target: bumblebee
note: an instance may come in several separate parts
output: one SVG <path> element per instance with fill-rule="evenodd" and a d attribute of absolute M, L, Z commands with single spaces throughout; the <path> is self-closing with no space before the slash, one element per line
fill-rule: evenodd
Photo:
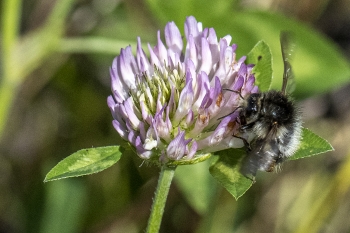
<path fill-rule="evenodd" d="M 277 170 L 280 164 L 295 153 L 299 146 L 301 138 L 301 132 L 302 126 L 301 113 L 287 92 L 287 83 L 293 79 L 292 69 L 290 63 L 290 59 L 292 48 L 289 34 L 285 33 L 281 33 L 280 39 L 284 68 L 282 89 L 280 91 L 272 90 L 266 92 L 250 94 L 243 100 L 240 106 L 241 110 L 239 114 L 240 128 L 240 132 L 251 132 L 256 136 L 250 145 L 246 140 L 242 138 L 247 148 L 247 155 L 243 162 L 242 169 L 242 173 L 247 176 L 255 176 L 258 170 L 267 172 L 271 172 Z"/>

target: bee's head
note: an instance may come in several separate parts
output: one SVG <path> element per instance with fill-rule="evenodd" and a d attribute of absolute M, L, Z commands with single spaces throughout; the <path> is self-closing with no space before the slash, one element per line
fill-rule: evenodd
<path fill-rule="evenodd" d="M 242 115 L 244 116 L 247 122 L 247 123 L 255 121 L 259 116 L 261 107 L 262 94 L 260 93 L 253 93 L 255 94 L 251 94 L 244 102 L 244 107 L 241 114 Z"/>

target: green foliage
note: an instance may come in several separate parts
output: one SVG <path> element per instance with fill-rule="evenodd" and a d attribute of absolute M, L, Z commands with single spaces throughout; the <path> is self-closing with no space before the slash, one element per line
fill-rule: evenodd
<path fill-rule="evenodd" d="M 46 176 L 44 182 L 66 178 L 87 175 L 99 172 L 113 165 L 118 162 L 121 156 L 122 152 L 121 148 L 118 146 L 110 146 L 108 147 L 102 147 L 87 149 L 80 150 L 64 159 L 55 166 Z"/>
<path fill-rule="evenodd" d="M 253 72 L 254 72 L 256 79 L 256 85 L 259 86 L 259 90 L 263 92 L 269 90 L 271 84 L 273 71 L 272 68 L 272 57 L 270 49 L 268 45 L 263 41 L 259 41 L 248 54 L 247 57 L 247 63 L 250 64 L 254 64 Z"/>
<path fill-rule="evenodd" d="M 209 210 L 209 206 L 214 195 L 217 187 L 216 183 L 212 176 L 208 173 L 208 169 L 211 159 L 206 160 L 206 161 L 196 164 L 184 166 L 179 166 L 177 169 L 175 179 L 177 185 L 184 195 L 188 202 L 197 212 L 201 214 L 205 214 Z M 197 194 L 200 193 L 200 195 Z"/>
<path fill-rule="evenodd" d="M 20 18 L 16 18 L 21 11 L 19 1 L 14 0 L 4 3 L 4 11 L 2 15 L 7 18 L 2 19 L 3 26 L 2 33 L 4 40 L 0 41 L 1 47 L 4 52 L 0 53 L 0 57 L 1 65 L 0 70 L 1 74 L 0 85 L 0 138 L 1 138 L 9 112 L 9 110 L 17 92 L 16 88 L 18 88 L 29 74 L 39 67 L 44 62 L 46 58 L 54 52 L 62 36 L 65 20 L 65 16 L 68 14 L 73 2 L 72 0 L 65 0 L 57 1 L 53 8 L 51 13 L 44 25 L 35 31 L 28 33 L 20 39 L 18 37 L 18 25 L 10 25 Z"/>
<path fill-rule="evenodd" d="M 73 233 L 81 231 L 82 225 L 82 221 L 87 206 L 85 204 L 88 198 L 88 193 L 87 189 L 82 180 L 72 179 L 66 179 L 58 182 L 52 182 L 45 185 L 45 189 L 47 190 L 47 194 L 45 198 L 46 202 L 44 210 L 43 218 L 41 220 L 42 224 L 40 233 L 52 232 L 69 233 Z"/>
<path fill-rule="evenodd" d="M 294 95 L 297 97 L 306 97 L 327 91 L 343 84 L 349 81 L 350 71 L 349 63 L 339 50 L 333 43 L 313 29 L 292 19 L 281 15 L 268 12 L 253 11 L 253 12 L 248 11 L 246 12 L 238 13 L 236 19 L 240 21 L 245 25 L 251 25 L 251 29 L 257 35 L 262 39 L 268 43 L 271 48 L 273 56 L 275 60 L 273 67 L 274 72 L 274 78 L 272 84 L 272 88 L 279 89 L 281 85 L 282 81 L 283 68 L 280 50 L 280 46 L 278 38 L 281 31 L 291 31 L 294 35 L 296 46 L 294 57 L 292 64 L 295 76 L 297 86 Z"/>
<path fill-rule="evenodd" d="M 214 178 L 230 193 L 237 199 L 243 195 L 252 185 L 253 181 L 242 174 L 240 170 L 241 169 L 242 161 L 246 153 L 244 150 L 230 149 L 228 150 L 222 151 L 218 153 L 219 157 L 217 161 L 211 166 L 209 171 Z"/>
<path fill-rule="evenodd" d="M 302 158 L 309 157 L 322 153 L 323 153 L 334 150 L 333 148 L 326 140 L 315 134 L 307 128 L 303 128 L 302 133 L 302 140 L 298 150 L 297 151 L 289 160 L 294 160 Z"/>

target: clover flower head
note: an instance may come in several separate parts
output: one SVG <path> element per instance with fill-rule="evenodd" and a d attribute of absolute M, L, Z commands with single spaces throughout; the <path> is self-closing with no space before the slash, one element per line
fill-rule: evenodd
<path fill-rule="evenodd" d="M 231 45 L 231 36 L 226 36 L 218 40 L 214 28 L 202 28 L 202 24 L 196 21 L 195 17 L 191 16 L 186 19 L 184 26 L 186 45 L 175 22 L 169 22 L 165 28 L 165 45 L 158 30 L 156 47 L 147 46 L 150 54 L 149 59 L 141 46 L 141 41 L 139 37 L 135 57 L 130 46 L 120 50 L 120 55 L 115 58 L 110 69 L 112 95 L 108 97 L 107 102 L 113 117 L 113 125 L 120 136 L 131 144 L 142 159 L 163 163 L 181 160 L 191 161 L 208 153 L 230 148 L 244 147 L 242 140 L 232 136 L 239 134 L 237 120 L 240 111 L 234 111 L 240 104 L 241 98 L 238 92 L 243 96 L 258 92 L 252 69 L 253 65 L 248 65 L 244 63 L 246 56 L 236 60 L 236 44 Z M 229 89 L 233 91 L 226 91 L 222 89 Z"/>

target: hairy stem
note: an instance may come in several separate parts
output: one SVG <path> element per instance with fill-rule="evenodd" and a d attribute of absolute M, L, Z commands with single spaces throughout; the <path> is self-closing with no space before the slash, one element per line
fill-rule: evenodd
<path fill-rule="evenodd" d="M 162 218 L 165 206 L 166 201 L 169 191 L 170 185 L 172 181 L 175 171 L 175 167 L 171 167 L 163 166 L 161 170 L 159 178 L 157 187 L 153 201 L 150 218 L 149 219 L 147 228 L 146 232 L 149 233 L 156 233 L 159 231 Z"/>

